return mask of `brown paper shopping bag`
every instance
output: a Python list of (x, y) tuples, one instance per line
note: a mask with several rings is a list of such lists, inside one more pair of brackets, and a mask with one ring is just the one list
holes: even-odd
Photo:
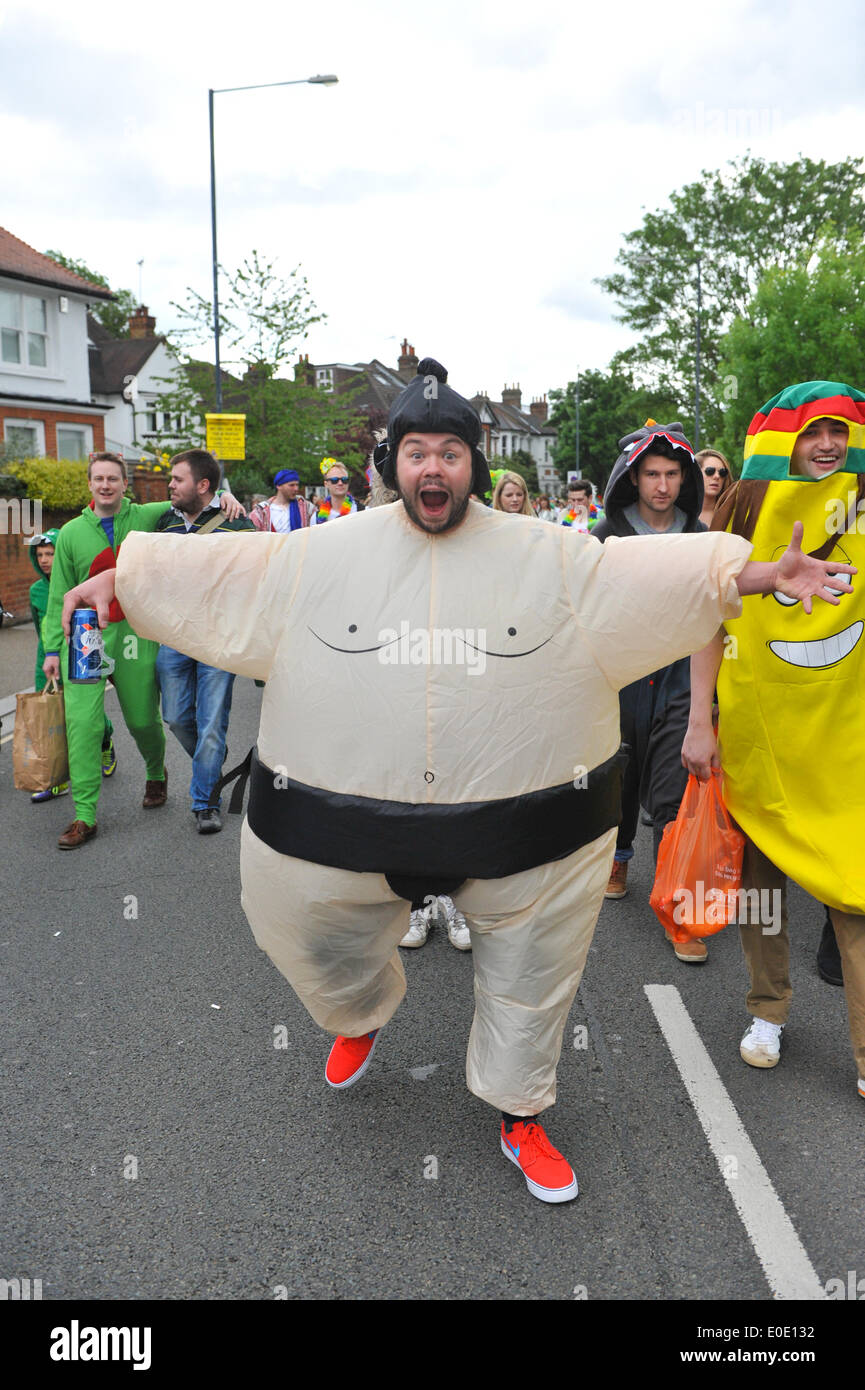
[(13, 762), (14, 784), (17, 789), (33, 792), (45, 790), (68, 780), (68, 760), (63, 693), (52, 678), (42, 692), (19, 693), (16, 697), (16, 715), (13, 739)]

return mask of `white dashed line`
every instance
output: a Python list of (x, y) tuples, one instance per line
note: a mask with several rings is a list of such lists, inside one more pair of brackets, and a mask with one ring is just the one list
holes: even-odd
[(751, 1243), (776, 1299), (825, 1300), (826, 1294), (802, 1244), (747, 1133), (675, 985), (645, 985), (645, 991)]

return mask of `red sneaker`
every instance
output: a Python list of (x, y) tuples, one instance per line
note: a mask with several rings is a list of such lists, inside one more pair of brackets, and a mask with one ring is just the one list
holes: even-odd
[(325, 1076), (329, 1085), (336, 1089), (347, 1088), (359, 1080), (369, 1066), (376, 1043), (379, 1029), (356, 1038), (337, 1036), (330, 1053), (326, 1067)]
[(545, 1203), (560, 1203), (572, 1200), (578, 1196), (578, 1181), (566, 1159), (552, 1146), (540, 1124), (531, 1117), (506, 1131), (504, 1121), (501, 1127), (501, 1150), (523, 1173), (530, 1192)]

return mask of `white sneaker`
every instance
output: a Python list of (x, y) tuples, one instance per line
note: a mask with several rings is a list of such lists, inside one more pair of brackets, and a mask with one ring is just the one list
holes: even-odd
[(435, 903), (426, 908), (411, 911), (409, 929), (399, 943), (402, 948), (418, 948), (424, 946), (426, 943), (431, 923), (432, 914)]
[(784, 1026), (775, 1024), (760, 1018), (754, 1017), (751, 1026), (744, 1036), (740, 1045), (740, 1055), (745, 1062), (754, 1067), (769, 1068), (776, 1066), (780, 1058), (780, 1041)]
[(452, 946), (461, 951), (472, 950), (470, 932), (463, 914), (456, 909), (455, 905), (450, 897), (443, 895), (438, 900), (439, 906), (443, 909), (446, 920), (448, 938)]

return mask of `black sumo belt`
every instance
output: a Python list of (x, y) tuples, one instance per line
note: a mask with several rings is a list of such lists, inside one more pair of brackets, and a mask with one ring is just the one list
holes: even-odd
[(242, 763), (223, 776), (213, 791), (210, 804), (215, 806), (224, 787), (235, 781), (228, 813), (240, 813), (247, 780), (249, 784), (248, 824), (258, 838), (278, 853), (339, 869), (383, 874), (393, 892), (419, 906), (431, 895), (452, 894), (467, 878), (497, 879), (567, 857), (619, 824), (621, 817), (621, 777), (626, 755), (622, 750), (574, 782), (495, 800), (448, 804), (400, 802), (339, 793), (303, 784), (264, 765), (253, 748)]

